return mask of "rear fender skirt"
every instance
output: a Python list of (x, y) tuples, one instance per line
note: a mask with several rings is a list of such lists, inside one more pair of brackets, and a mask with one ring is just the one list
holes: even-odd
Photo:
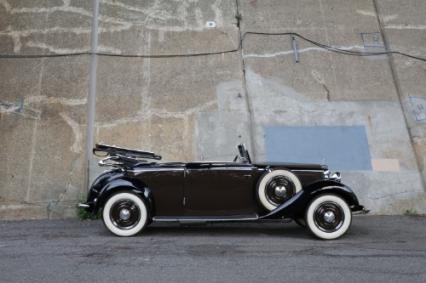
[(347, 201), (350, 207), (358, 207), (359, 203), (357, 198), (352, 190), (347, 186), (339, 182), (334, 181), (330, 180), (323, 180), (310, 185), (308, 187), (304, 188), (292, 198), (264, 216), (261, 216), (260, 219), (270, 219), (288, 217), (290, 218), (301, 215), (304, 215), (305, 209), (311, 200), (320, 194), (327, 193), (334, 194), (340, 196)]
[(110, 196), (119, 192), (128, 191), (126, 192), (131, 192), (142, 198), (146, 203), (148, 207), (149, 212), (153, 212), (154, 205), (151, 192), (148, 187), (144, 184), (135, 180), (131, 180), (123, 178), (119, 178), (121, 179), (116, 179), (106, 184), (100, 191), (96, 203), (94, 200), (92, 201), (93, 205), (93, 212), (97, 213), (99, 209), (103, 207), (107, 200)]

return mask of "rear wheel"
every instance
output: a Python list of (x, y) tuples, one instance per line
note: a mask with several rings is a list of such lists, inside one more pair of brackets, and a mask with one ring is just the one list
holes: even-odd
[(321, 195), (313, 200), (309, 205), (306, 211), (305, 219), (307, 226), (312, 233), (319, 238), (329, 240), (336, 239), (345, 234), (351, 225), (352, 215), (349, 207), (345, 200), (338, 196), (329, 194)]
[(143, 200), (134, 194), (125, 192), (127, 193), (119, 193), (112, 196), (108, 199), (104, 207), (102, 215), (103, 217), (103, 221), (107, 229), (114, 234), (120, 236), (132, 236), (138, 233), (146, 226), (148, 219), (147, 209)]

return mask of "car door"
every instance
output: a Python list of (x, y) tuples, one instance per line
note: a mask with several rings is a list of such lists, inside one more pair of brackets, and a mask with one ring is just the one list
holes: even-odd
[(253, 189), (253, 172), (254, 168), (251, 164), (229, 163), (218, 163), (200, 162), (198, 163), (188, 163), (185, 170), (184, 191), (184, 199), (185, 215), (190, 216), (223, 216), (252, 215), (255, 211), (255, 195)]
[(164, 165), (152, 168), (144, 168), (134, 170), (137, 179), (149, 188), (152, 195), (155, 217), (163, 217), (180, 216), (184, 215), (183, 199), (184, 181), (184, 175), (185, 167), (183, 163), (182, 165), (176, 164), (172, 165), (164, 164)]

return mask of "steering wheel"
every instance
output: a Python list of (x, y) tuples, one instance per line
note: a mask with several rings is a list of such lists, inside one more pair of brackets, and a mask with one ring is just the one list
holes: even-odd
[(251, 163), (251, 159), (249, 154), (244, 144), (239, 144), (238, 146), (239, 156), (241, 157), (241, 161), (244, 163)]

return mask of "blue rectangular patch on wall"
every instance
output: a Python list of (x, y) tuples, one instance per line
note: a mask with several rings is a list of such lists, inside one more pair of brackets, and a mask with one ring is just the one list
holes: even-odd
[(265, 141), (267, 160), (271, 162), (290, 162), (313, 163), (327, 164), (331, 170), (372, 170), (371, 159), (365, 127), (361, 126), (300, 126), (296, 127), (292, 126), (270, 126), (265, 128)]

